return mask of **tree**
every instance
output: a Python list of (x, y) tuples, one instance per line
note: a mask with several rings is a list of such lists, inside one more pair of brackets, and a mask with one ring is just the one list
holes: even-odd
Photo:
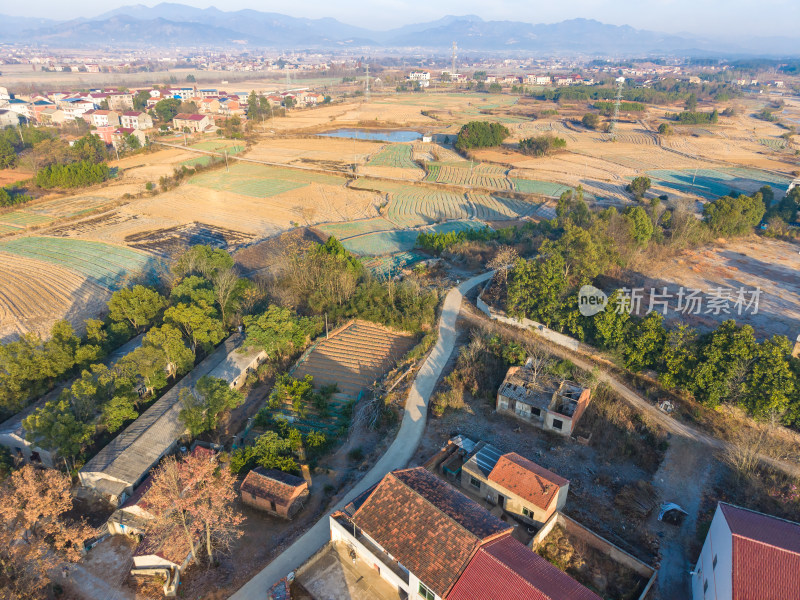
[(163, 350), (152, 345), (142, 345), (118, 361), (115, 366), (118, 371), (133, 380), (140, 377), (149, 391), (158, 390), (167, 385), (167, 360)]
[(672, 134), (673, 130), (671, 126), (667, 123), (661, 123), (658, 128), (658, 133), (663, 136), (667, 136)]
[(17, 155), (14, 145), (6, 138), (0, 138), (0, 169), (12, 168), (17, 163)]
[(192, 74), (190, 74), (186, 76), (186, 82), (191, 83), (195, 83), (196, 81), (196, 79), (194, 75)]
[(9, 600), (23, 600), (47, 597), (45, 589), (50, 583), (51, 572), (71, 563), (76, 563), (82, 558), (83, 542), (92, 536), (92, 530), (82, 521), (73, 521), (67, 516), (73, 509), (70, 478), (55, 470), (40, 470), (28, 464), (14, 472), (0, 484), (0, 596)]
[(140, 111), (144, 111), (147, 105), (147, 101), (151, 98), (149, 90), (141, 90), (134, 95), (133, 99), (134, 109)]
[(719, 198), (715, 201), (705, 204), (703, 211), (704, 221), (715, 235), (730, 237), (743, 235), (750, 232), (759, 224), (765, 213), (765, 207), (760, 193), (756, 192), (752, 198), (741, 194), (737, 197), (725, 196)]
[(502, 91), (502, 87), (499, 83), (495, 82), (494, 82), (490, 84), (489, 88), (489, 92), (494, 93), (501, 93)]
[(632, 194), (635, 199), (640, 200), (644, 197), (645, 193), (650, 189), (652, 183), (649, 177), (645, 176), (636, 176), (626, 188), (627, 191)]
[(193, 353), (196, 352), (198, 345), (206, 352), (221, 341), (225, 335), (225, 331), (221, 322), (217, 317), (217, 310), (212, 306), (206, 306), (182, 303), (182, 302), (167, 309), (164, 314), (164, 318), (167, 323), (173, 324), (181, 329)]
[(654, 226), (649, 216), (643, 207), (639, 206), (633, 206), (625, 209), (623, 213), (623, 218), (627, 226), (630, 238), (639, 246), (646, 246), (654, 232)]
[(154, 110), (159, 120), (165, 123), (171, 122), (178, 113), (181, 105), (181, 100), (174, 98), (166, 98), (157, 102), (154, 106)]
[(72, 147), (72, 151), (77, 159), (83, 161), (88, 161), (95, 164), (100, 163), (108, 159), (109, 155), (105, 143), (95, 134), (90, 133), (73, 142)]
[(659, 374), (659, 381), (667, 388), (679, 388), (686, 389), (690, 387), (692, 374), (697, 364), (697, 333), (685, 324), (682, 324), (668, 332), (662, 358), (664, 367)]
[(541, 255), (534, 260), (526, 261), (522, 259), (518, 260), (509, 276), (507, 307), (509, 314), (514, 316), (525, 317), (544, 323), (547, 327), (559, 325), (560, 313), (563, 297), (567, 290), (566, 266), (562, 255), (556, 251), (545, 255)]
[(619, 305), (620, 295), (620, 291), (617, 290), (609, 297), (606, 309), (598, 313), (594, 317), (594, 327), (596, 339), (601, 348), (613, 350), (620, 349), (627, 339), (628, 328), (631, 315), (626, 311), (617, 311), (616, 309)]
[(562, 138), (546, 135), (521, 139), (518, 146), (520, 151), (524, 154), (540, 157), (550, 154), (566, 147), (566, 140)]
[(756, 353), (756, 342), (753, 329), (748, 325), (739, 328), (734, 320), (726, 320), (714, 331), (704, 336), (701, 340), (696, 369), (693, 374), (690, 388), (697, 400), (710, 407), (715, 407), (725, 400), (739, 401), (745, 394), (745, 380)]
[(491, 123), (483, 121), (472, 121), (462, 126), (458, 133), (455, 145), (456, 150), (462, 151), (473, 148), (493, 147), (498, 146), (510, 135), (510, 131), (506, 127), (499, 123)]
[(662, 355), (666, 338), (666, 331), (663, 325), (663, 314), (656, 312), (651, 312), (635, 326), (632, 332), (629, 342), (624, 346), (625, 367), (635, 372), (647, 368), (655, 367)]
[(295, 105), (295, 98), (291, 96), (285, 96), (283, 100), (283, 104), (286, 109), (290, 109), (294, 107)]
[(143, 346), (150, 346), (162, 352), (166, 360), (166, 368), (168, 373), (173, 376), (180, 376), (190, 371), (194, 363), (195, 356), (191, 349), (185, 345), (181, 331), (173, 325), (165, 324), (159, 327), (154, 327), (144, 336)]
[(128, 386), (128, 389), (120, 390), (103, 406), (101, 421), (109, 433), (113, 433), (120, 429), (124, 423), (135, 419), (140, 415), (136, 409), (136, 405), (139, 399), (138, 394), (133, 390), (132, 386)]
[(23, 420), (23, 426), (30, 441), (43, 448), (56, 451), (60, 456), (70, 459), (78, 455), (91, 438), (94, 432), (94, 427), (75, 418), (68, 397), (62, 397), (58, 400), (50, 401)]
[(173, 264), (172, 269), (174, 274), (179, 277), (194, 274), (198, 274), (210, 280), (216, 274), (222, 271), (232, 269), (235, 263), (229, 253), (221, 249), (216, 249), (206, 245), (195, 245), (179, 257)]
[(206, 306), (213, 306), (215, 299), (215, 295), (210, 281), (204, 277), (195, 275), (191, 275), (181, 279), (173, 287), (170, 294), (170, 299), (173, 304), (181, 302)]
[(245, 316), (243, 320), (246, 328), (246, 337), (245, 344), (249, 347), (256, 347), (264, 349), (272, 360), (281, 360), (288, 355), (305, 347), (315, 326), (314, 322), (307, 318), (298, 317), (290, 310), (273, 304), (269, 306), (265, 312), (257, 316)]
[(233, 269), (229, 269), (213, 274), (213, 282), (215, 299), (220, 311), (223, 324), (227, 323), (228, 318), (231, 312), (236, 310), (240, 299), (247, 289), (252, 287), (248, 279), (239, 278)]
[(795, 377), (789, 362), (792, 346), (786, 336), (775, 336), (758, 345), (752, 367), (745, 381), (746, 391), (742, 400), (749, 414), (760, 420), (771, 420), (775, 425), (788, 410), (796, 388)]
[(217, 427), (219, 415), (226, 411), (235, 408), (244, 402), (244, 397), (239, 391), (232, 389), (225, 380), (206, 375), (199, 380), (196, 386), (197, 396), (186, 389), (181, 390), (181, 402), (184, 408), (180, 411), (180, 417), (191, 434), (195, 437), (206, 431), (214, 431)]
[(233, 454), (231, 458), (231, 472), (236, 473), (252, 469), (256, 466), (275, 469), (291, 473), (299, 473), (299, 466), (292, 456), (293, 444), (290, 439), (280, 437), (275, 431), (268, 431), (257, 438), (254, 445), (238, 449)]
[(593, 130), (597, 128), (600, 122), (599, 116), (595, 113), (587, 113), (582, 117), (581, 121), (584, 127), (588, 128)]
[(579, 186), (574, 190), (567, 190), (561, 194), (557, 205), (556, 212), (558, 223), (560, 227), (565, 227), (566, 223), (570, 222), (579, 227), (588, 228), (592, 222), (592, 215), (584, 200), (583, 187)]
[(114, 293), (108, 303), (109, 317), (112, 321), (129, 323), (137, 333), (151, 325), (166, 306), (168, 302), (156, 291), (141, 285), (136, 285), (132, 288), (120, 290)]
[(687, 98), (685, 105), (685, 110), (689, 112), (694, 112), (697, 108), (698, 100), (695, 93), (691, 93)]

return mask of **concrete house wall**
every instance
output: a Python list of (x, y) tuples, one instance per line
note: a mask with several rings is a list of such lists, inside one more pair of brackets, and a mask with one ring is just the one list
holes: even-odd
[[(719, 505), (718, 505), (691, 579), (693, 600), (731, 600), (733, 596), (733, 537), (730, 529)], [(718, 557), (716, 567), (714, 565), (714, 556)], [(707, 583), (707, 590), (703, 590)]]

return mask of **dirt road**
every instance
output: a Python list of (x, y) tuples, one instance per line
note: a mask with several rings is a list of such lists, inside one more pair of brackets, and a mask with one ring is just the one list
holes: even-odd
[(345, 496), (330, 512), (326, 514), (310, 529), (235, 593), (230, 600), (261, 600), (269, 587), (305, 562), (330, 539), (328, 515), (332, 512), (343, 508), (346, 504), (378, 482), (384, 475), (393, 470), (405, 467), (414, 454), (424, 431), (427, 418), (427, 403), (454, 348), (457, 336), (456, 323), (464, 293), (490, 278), (491, 272), (471, 278), (450, 290), (445, 299), (440, 319), (436, 345), (418, 372), (407, 399), (402, 423), (395, 440), (378, 462)]

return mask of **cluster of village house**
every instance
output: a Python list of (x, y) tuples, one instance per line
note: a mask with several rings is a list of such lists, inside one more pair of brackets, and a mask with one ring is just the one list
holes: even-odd
[[(506, 452), (486, 442), (457, 436), (421, 467), (389, 472), (378, 484), (329, 516), (330, 547), (356, 568), (377, 574), (403, 597), (427, 600), (493, 598), (596, 600), (600, 597), (534, 552), (556, 525), (638, 574), (648, 584), (638, 597), (646, 597), (655, 578), (655, 570), (562, 513), (569, 493), (569, 481), (514, 452)], [(168, 544), (147, 537), (150, 472), (164, 456), (182, 449), (187, 432), (178, 419), (180, 390), (207, 374), (227, 380), (234, 389), (242, 386), (247, 375), (267, 357), (263, 351), (240, 351), (241, 335), (232, 336), (86, 464), (79, 472), (81, 485), (117, 507), (107, 522), (107, 534), (139, 536), (131, 572), (137, 575), (162, 575), (165, 595), (174, 596), (190, 555), (177, 536)], [(751, 598), (788, 599), (800, 588), (800, 525), (720, 502), (691, 579), (694, 600)], [(497, 393), (496, 409), (529, 425), (571, 437), (591, 398), (591, 391), (575, 383), (538, 375), (530, 364), (511, 368)], [(310, 493), (310, 479), (259, 467), (249, 472), (240, 486), (241, 502), (276, 517), (291, 519), (303, 508)], [(58, 458), (27, 441), (20, 421), (42, 401), (0, 426), (0, 441), (18, 457), (52, 467)], [(290, 574), (265, 594), (269, 599), (290, 598)], [(216, 450), (196, 443), (190, 450), (216, 460)], [(110, 364), (138, 345), (136, 339), (109, 359)], [(758, 594), (768, 584), (775, 593), (768, 596)], [(298, 565), (298, 574), (308, 565)]]
[[(60, 126), (78, 120), (84, 120), (92, 127), (92, 131), (107, 144), (119, 145), (126, 136), (133, 135), (142, 145), (146, 142), (147, 132), (154, 127), (151, 110), (160, 100), (172, 98), (187, 102), (194, 102), (197, 107), (197, 113), (179, 113), (172, 121), (172, 128), (178, 131), (207, 132), (215, 130), (217, 121), (233, 116), (246, 117), (248, 92), (230, 93), (213, 88), (179, 87), (167, 89), (148, 89), (149, 97), (143, 110), (135, 110), (134, 105), (134, 92), (109, 89), (84, 92), (51, 92), (23, 97), (12, 97), (5, 88), (0, 88), (0, 129), (10, 126), (16, 126), (22, 121), (38, 125)], [(271, 107), (281, 107), (290, 98), (294, 106), (314, 106), (324, 101), (324, 96), (305, 88), (266, 95)]]
[[(580, 74), (562, 75), (535, 75), (531, 74), (523, 75), (505, 74), (507, 75), (488, 74), (484, 81), (488, 84), (497, 83), (510, 86), (514, 85), (547, 86), (591, 85), (595, 83), (594, 78), (584, 78)], [(429, 87), (431, 80), (431, 71), (425, 70), (412, 70), (407, 77), (408, 81), (419, 83), (421, 87)], [(461, 73), (452, 73), (448, 71), (442, 71), (441, 76), (446, 75), (451, 82), (467, 82), (471, 80), (471, 76)]]

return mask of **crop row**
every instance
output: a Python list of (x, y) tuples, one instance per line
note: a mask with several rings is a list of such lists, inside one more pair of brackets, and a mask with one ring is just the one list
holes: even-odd
[(419, 169), (418, 165), (412, 160), (412, 147), (407, 144), (390, 144), (381, 149), (378, 153), (369, 160), (368, 165), (373, 166), (380, 166), (413, 169)]

